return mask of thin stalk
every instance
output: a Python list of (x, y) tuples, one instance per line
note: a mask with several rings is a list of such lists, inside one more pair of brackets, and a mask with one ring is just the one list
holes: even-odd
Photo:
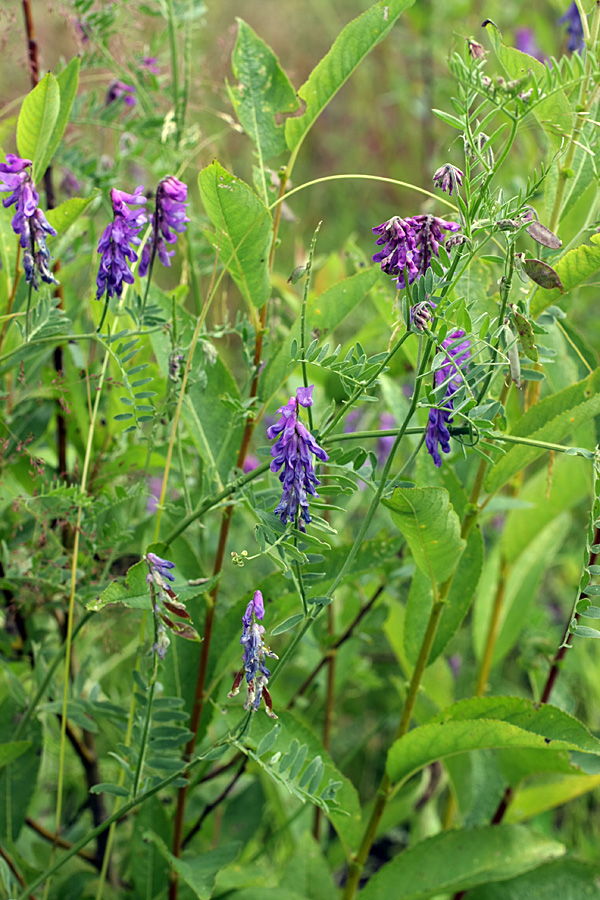
[[(276, 199), (266, 208), (271, 209), (287, 200), (295, 194), (307, 188), (332, 181), (343, 180), (364, 180), (373, 181), (390, 184), (400, 187), (404, 187), (434, 199), (438, 202), (458, 213), (459, 209), (452, 203), (444, 198), (414, 184), (396, 179), (381, 176), (356, 173), (349, 173), (347, 174), (336, 174), (322, 177), (301, 184)], [(288, 168), (288, 178), (291, 173), (291, 164)]]
[(109, 300), (108, 291), (106, 293), (104, 307), (102, 313), (101, 319), (96, 329), (96, 335), (100, 332), (104, 323), (108, 309), (109, 304)]
[(30, 333), (30, 315), (31, 303), (33, 287), (33, 282), (30, 280), (29, 285), (27, 300), (26, 312), (25, 325), (25, 341), (28, 342)]
[(135, 798), (138, 792), (143, 766), (151, 718), (152, 708), (156, 679), (153, 678), (150, 684), (147, 699), (147, 705), (139, 754), (134, 779), (132, 796)]
[(179, 80), (178, 69), (179, 55), (177, 45), (177, 37), (173, 4), (173, 0), (166, 0), (167, 6), (167, 13), (169, 40), (171, 60), (172, 88), (173, 94), (174, 113), (176, 128), (176, 137), (178, 147), (181, 139), (180, 99), (179, 92)]
[[(71, 570), (71, 584), (67, 618), (67, 632), (65, 646), (64, 681), (59, 756), (59, 764), (56, 809), (56, 833), (60, 833), (60, 827), (62, 808), (66, 738), (67, 710), (69, 687), (75, 598), (77, 583), (77, 568), (82, 517), (83, 513), (83, 502), (78, 504), (76, 524), (74, 531), (74, 539)], [(80, 485), (80, 496), (85, 496), (95, 429), (102, 389), (108, 365), (109, 356), (106, 352), (103, 361), (90, 423)]]
[[(426, 630), (411, 679), (395, 739), (399, 740), (408, 732), (423, 675), (427, 666), (437, 631), (458, 566), (458, 562), (453, 573), (438, 589), (434, 584), (433, 603)], [(341, 900), (354, 900), (360, 877), (376, 835), (377, 829), (392, 789), (392, 782), (386, 772), (381, 781), (370, 818), (365, 829), (358, 852), (350, 864), (348, 878)], [(461, 528), (461, 539), (466, 541), (478, 514), (477, 503), (487, 468), (487, 462), (483, 459), (478, 468)]]
[(20, 242), (17, 242), (17, 247), (15, 267), (15, 271), (12, 288), (8, 301), (5, 315), (0, 336), (0, 355), (2, 350), (8, 326), (11, 320), (10, 316), (16, 295), (19, 280), (20, 270), (20, 257), (21, 251)]
[(484, 695), (486, 691), (492, 664), (494, 651), (499, 631), (500, 617), (504, 600), (508, 567), (507, 561), (503, 558), (491, 616), (487, 634), (485, 647), (479, 670), (475, 692), (475, 696), (480, 697)]
[[(501, 303), (497, 327), (500, 327), (504, 321), (508, 300), (510, 294), (514, 269), (515, 251), (515, 243), (511, 242), (509, 248), (509, 252), (506, 261), (505, 274), (503, 278), (500, 293), (501, 299)], [(477, 402), (479, 405), (486, 394), (493, 376), (499, 351), (500, 337), (498, 337), (495, 345), (492, 349), (492, 356), (488, 373), (477, 398)]]
[[(563, 166), (559, 169), (557, 187), (549, 223), (550, 230), (555, 231), (559, 222), (563, 197), (566, 185), (571, 176), (571, 169), (577, 147), (589, 112), (588, 102), (588, 87), (592, 64), (588, 53), (586, 59), (584, 77), (581, 83), (578, 101), (576, 108), (577, 112), (567, 152)], [(594, 10), (591, 32), (589, 36), (589, 48), (595, 49), (600, 29), (600, 4), (597, 0)], [(587, 29), (587, 19), (583, 15), (582, 21)]]
[[(313, 256), (317, 238), (322, 222), (320, 221), (316, 228), (310, 245), (308, 262), (306, 266), (305, 279), (300, 320), (300, 350), (303, 381), (304, 388), (308, 388), (308, 378), (306, 356), (306, 313), (312, 270)], [(308, 410), (309, 430), (313, 432), (312, 409), (309, 405)]]

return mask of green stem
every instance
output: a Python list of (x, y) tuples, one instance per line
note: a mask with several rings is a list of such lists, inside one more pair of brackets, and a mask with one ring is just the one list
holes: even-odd
[(156, 680), (153, 678), (150, 684), (148, 692), (146, 713), (144, 723), (141, 743), (134, 779), (132, 796), (136, 798), (138, 791), (142, 772), (146, 749), (151, 718), (152, 705)]
[(177, 145), (179, 145), (181, 138), (181, 125), (179, 87), (178, 64), (179, 56), (177, 48), (177, 38), (175, 22), (175, 17), (173, 5), (173, 0), (167, 0), (167, 6), (168, 26), (171, 61), (172, 84), (173, 94), (174, 113), (176, 128), (176, 135)]
[[(401, 717), (394, 741), (400, 740), (408, 731), (419, 691), (423, 675), (427, 666), (437, 631), (458, 566), (458, 561), (454, 571), (438, 590), (434, 584), (434, 601), (418, 656), (409, 686)], [(342, 900), (354, 900), (361, 874), (368, 857), (372, 845), (384, 810), (390, 796), (392, 785), (391, 780), (386, 772), (381, 781), (373, 808), (357, 853), (349, 867), (349, 873)], [(461, 529), (461, 539), (465, 542), (478, 515), (477, 502), (487, 470), (487, 462), (482, 460), (478, 468)]]
[(108, 292), (106, 292), (105, 301), (103, 310), (100, 322), (96, 329), (96, 335), (100, 332), (104, 323), (105, 319), (108, 309), (109, 303), (109, 299)]
[(30, 327), (30, 313), (33, 284), (31, 281), (29, 284), (27, 302), (26, 312), (25, 331), (25, 341), (28, 342), (29, 341)]
[[(559, 223), (563, 197), (566, 185), (571, 176), (570, 170), (573, 162), (575, 153), (587, 118), (588, 108), (588, 90), (589, 78), (592, 64), (588, 52), (585, 65), (585, 74), (581, 83), (577, 107), (577, 112), (571, 136), (568, 150), (563, 165), (559, 170), (557, 187), (549, 223), (550, 230), (555, 231)], [(593, 50), (597, 44), (600, 27), (600, 4), (596, 2), (589, 41), (589, 47)], [(585, 20), (585, 26), (587, 29), (587, 19), (582, 16), (582, 24)]]
[[(509, 296), (511, 291), (515, 257), (515, 246), (513, 241), (509, 246), (509, 252), (506, 261), (505, 274), (503, 278), (500, 292), (501, 300), (501, 305), (499, 314), (497, 327), (500, 328), (504, 321)], [(477, 398), (477, 404), (480, 404), (486, 394), (495, 371), (495, 364), (499, 353), (500, 335), (492, 349), (492, 359), (490, 360), (489, 371), (484, 382)]]
[[(300, 349), (303, 380), (304, 387), (308, 388), (308, 380), (306, 356), (306, 312), (311, 278), (313, 258), (317, 238), (322, 222), (319, 222), (314, 232), (310, 245), (308, 261), (306, 267), (304, 288), (300, 320)], [(313, 432), (312, 408), (308, 406), (309, 431)]]

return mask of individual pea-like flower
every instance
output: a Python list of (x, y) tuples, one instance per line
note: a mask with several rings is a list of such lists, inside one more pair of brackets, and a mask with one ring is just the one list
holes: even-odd
[(472, 39), (468, 39), (468, 46), (469, 52), (472, 58), (478, 60), (485, 59), (487, 52), (481, 44)]
[(177, 240), (177, 235), (186, 231), (186, 223), (190, 221), (186, 215), (187, 197), (187, 185), (173, 176), (168, 176), (160, 181), (157, 189), (155, 211), (152, 217), (152, 234), (144, 247), (139, 269), (139, 273), (141, 277), (145, 276), (156, 254), (163, 265), (167, 267), (171, 265), (170, 259), (176, 251), (167, 251), (166, 244), (174, 244)]
[(122, 97), (124, 103), (129, 107), (135, 106), (136, 102), (135, 94), (136, 90), (135, 86), (129, 85), (115, 78), (109, 85), (105, 100), (106, 107)]
[(328, 460), (328, 455), (316, 442), (314, 438), (299, 419), (299, 406), (310, 407), (313, 403), (312, 394), (314, 386), (297, 388), (296, 397), (291, 397), (287, 404), (277, 409), (281, 416), (278, 422), (268, 428), (267, 435), (270, 440), (280, 436), (270, 452), (274, 458), (270, 467), (273, 472), (281, 470), (279, 479), (283, 485), (282, 498), (274, 511), (280, 518), (284, 525), (289, 522), (293, 523), (299, 513), (299, 529), (305, 531), (304, 523), (311, 522), (307, 495), (318, 496), (314, 488), (320, 483), (315, 474), (311, 454), (323, 461)]
[(265, 629), (257, 620), (263, 621), (265, 613), (263, 597), (261, 591), (257, 590), (248, 605), (242, 619), (243, 629), (240, 641), (244, 648), (243, 657), (243, 666), (237, 674), (228, 697), (232, 698), (238, 694), (242, 680), (245, 674), (247, 685), (247, 694), (244, 709), (254, 712), (258, 710), (262, 698), (264, 700), (265, 710), (271, 718), (279, 718), (273, 711), (272, 699), (267, 688), (268, 681), (271, 673), (265, 664), (265, 657), (278, 659), (277, 655), (265, 644), (263, 637)]
[(563, 15), (558, 20), (558, 24), (566, 24), (568, 37), (567, 44), (567, 48), (569, 52), (582, 51), (585, 46), (581, 17), (575, 0), (572, 0), (571, 4)]
[(385, 247), (372, 257), (375, 262), (379, 262), (383, 271), (397, 277), (397, 287), (406, 288), (404, 270), (408, 270), (408, 283), (412, 284), (417, 278), (424, 274), (431, 265), (432, 255), (439, 256), (439, 245), (443, 243), (445, 238), (444, 231), (454, 232), (459, 230), (460, 224), (446, 221), (432, 215), (419, 215), (403, 219), (397, 215), (371, 230), (379, 236), (376, 243)]
[(24, 249), (23, 260), (26, 282), (32, 284), (37, 291), (38, 285), (38, 273), (46, 283), (58, 284), (49, 266), (50, 256), (46, 243), (46, 235), (56, 236), (57, 232), (48, 222), (43, 212), (38, 206), (39, 196), (32, 181), (30, 169), (32, 160), (20, 158), (14, 154), (8, 154), (5, 163), (0, 163), (0, 192), (13, 191), (3, 202), (4, 208), (15, 205), (16, 210), (11, 223), (13, 230), (20, 238), (19, 244)]
[(445, 192), (447, 191), (451, 197), (454, 190), (457, 191), (459, 186), (462, 186), (462, 180), (464, 176), (463, 172), (452, 164), (446, 163), (436, 171), (433, 177), (434, 185), (441, 188)]
[(157, 57), (143, 56), (140, 62), (141, 68), (153, 74), (157, 74), (161, 71), (157, 63)]
[(98, 244), (98, 253), (102, 253), (97, 279), (97, 300), (107, 291), (109, 300), (112, 296), (122, 296), (123, 283), (133, 284), (134, 278), (128, 264), (136, 261), (138, 257), (132, 246), (140, 244), (139, 232), (147, 220), (146, 213), (138, 207), (146, 203), (146, 198), (142, 196), (143, 186), (139, 185), (132, 194), (112, 188), (111, 193), (114, 221), (107, 226)]
[(437, 468), (441, 467), (442, 461), (439, 448), (445, 453), (450, 452), (450, 434), (448, 428), (448, 424), (452, 423), (453, 398), (459, 388), (464, 381), (464, 372), (470, 356), (470, 341), (465, 336), (465, 332), (459, 329), (450, 333), (442, 343), (442, 346), (450, 357), (435, 373), (434, 378), (436, 387), (447, 382), (446, 392), (442, 403), (439, 409), (430, 409), (425, 442), (428, 451), (432, 457)]

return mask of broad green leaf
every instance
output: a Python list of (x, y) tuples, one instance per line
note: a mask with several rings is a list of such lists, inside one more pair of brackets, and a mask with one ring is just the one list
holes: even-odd
[(39, 174), (43, 173), (51, 162), (63, 138), (69, 119), (73, 103), (77, 93), (80, 64), (80, 57), (76, 55), (56, 78), (60, 92), (60, 107), (51, 138), (45, 153), (38, 163)]
[[(545, 132), (554, 150), (561, 149), (564, 136), (571, 133), (573, 122), (573, 111), (564, 91), (557, 91), (535, 105), (534, 113)], [(530, 70), (538, 81), (546, 78), (546, 69), (543, 63), (523, 52), (502, 43), (497, 29), (491, 22), (487, 32), (498, 58), (506, 73), (511, 80), (525, 78)]]
[[(449, 593), (447, 604), (444, 609), (429, 658), (428, 665), (432, 664), (458, 630), (469, 608), (478, 585), (483, 565), (484, 546), (480, 529), (476, 527), (471, 531), (464, 551), (461, 556)], [(411, 664), (415, 664), (421, 647), (432, 605), (432, 597), (431, 584), (421, 570), (416, 570), (414, 576), (407, 603), (404, 640), (407, 657)]]
[[(589, 152), (589, 139), (591, 130), (598, 127), (588, 122), (579, 140), (584, 146), (577, 146), (571, 168), (573, 174), (566, 180), (560, 204), (558, 223), (569, 213), (575, 204), (593, 182), (596, 175), (594, 154)], [(555, 165), (550, 166), (545, 183), (545, 195), (546, 213), (549, 221), (553, 210), (558, 182), (558, 173), (563, 161), (562, 156)]]
[[(600, 369), (597, 369), (585, 379), (542, 400), (520, 417), (511, 433), (516, 437), (524, 437), (546, 442), (554, 443), (562, 441), (567, 435), (587, 420), (600, 413)], [(505, 456), (501, 458), (491, 471), (486, 483), (486, 489), (490, 492), (495, 492), (511, 478), (538, 458), (545, 450), (539, 447), (522, 444), (511, 446)]]
[[(124, 579), (117, 579), (111, 582), (102, 592), (99, 597), (86, 604), (86, 608), (95, 611), (100, 610), (109, 604), (117, 603), (132, 609), (150, 610), (150, 593), (146, 578), (148, 574), (147, 564), (142, 560), (129, 569)], [(212, 587), (216, 580), (212, 578), (199, 585), (179, 584), (175, 583), (172, 586), (181, 602), (185, 603)]]
[(201, 900), (210, 900), (214, 889), (215, 879), (220, 870), (235, 860), (239, 853), (241, 846), (240, 842), (225, 844), (217, 849), (201, 853), (189, 858), (178, 858), (169, 852), (165, 843), (157, 834), (151, 832), (147, 835), (154, 843), (163, 857), (169, 861), (174, 869), (190, 888), (195, 896)]
[[(294, 740), (299, 747), (307, 745), (306, 759), (311, 762), (319, 755), (324, 763), (324, 771), (317, 794), (325, 788), (329, 781), (340, 782), (341, 786), (335, 795), (335, 803), (328, 801), (329, 817), (341, 840), (351, 850), (355, 850), (361, 834), (361, 813), (358, 795), (353, 785), (338, 769), (316, 735), (292, 713), (278, 709), (275, 702), (275, 710), (279, 717), (278, 723), (282, 726), (281, 733), (269, 752), (261, 761), (265, 771), (273, 777), (285, 777), (287, 772), (279, 773), (279, 766), (275, 767), (268, 764), (273, 754), (279, 751), (283, 758)], [(265, 735), (273, 730), (273, 721), (260, 711), (253, 719), (249, 743), (255, 748)]]
[[(591, 244), (585, 243), (569, 251), (560, 259), (553, 262), (553, 266), (562, 283), (565, 293), (582, 284), (589, 278), (600, 270), (600, 235), (592, 234), (589, 239)], [(550, 291), (537, 291), (532, 301), (531, 308), (532, 317), (536, 318), (551, 305), (560, 302), (562, 293), (558, 288)]]
[(132, 895), (140, 898), (155, 897), (162, 891), (168, 882), (169, 872), (168, 861), (160, 851), (153, 840), (147, 839), (148, 832), (153, 832), (168, 843), (171, 839), (170, 822), (162, 802), (155, 796), (148, 799), (140, 806), (132, 824), (131, 845), (131, 859), (136, 861), (131, 867), (131, 877), (135, 893)]
[(600, 775), (570, 774), (550, 774), (518, 788), (513, 795), (504, 820), (509, 823), (524, 821), (556, 807), (564, 804), (600, 786)]
[(18, 152), (21, 157), (33, 160), (33, 181), (37, 181), (43, 176), (45, 171), (40, 164), (45, 160), (59, 114), (61, 100), (58, 82), (52, 73), (48, 73), (24, 99), (18, 119), (16, 136)]
[(579, 721), (560, 710), (550, 706), (537, 709), (529, 701), (508, 697), (476, 698), (455, 704), (425, 724), (414, 729), (395, 742), (388, 752), (387, 772), (393, 782), (401, 782), (436, 760), (473, 750), (503, 748), (543, 749), (547, 746), (553, 750), (580, 750), (587, 753), (600, 754), (600, 743)]
[(286, 120), (285, 135), (289, 151), (297, 151), (316, 119), (370, 51), (388, 35), (401, 13), (413, 4), (414, 0), (381, 0), (348, 24), (338, 36), (328, 52), (312, 71), (308, 79), (298, 92), (298, 96), (306, 102), (306, 109), (302, 116)]
[(563, 855), (566, 848), (561, 844), (519, 825), (499, 825), (446, 831), (426, 839), (410, 847), (380, 869), (368, 882), (360, 894), (361, 900), (422, 900), (444, 894), (467, 890), (480, 884), (487, 884), (513, 877)]
[(548, 864), (513, 879), (483, 886), (469, 894), (469, 900), (559, 900), (600, 900), (600, 867), (571, 859), (567, 859)]
[[(35, 794), (38, 774), (42, 758), (42, 727), (35, 715), (29, 722), (25, 732), (19, 736), (18, 744), (25, 743), (29, 745), (19, 756), (14, 764), (8, 764), (0, 768), (0, 835), (10, 842), (16, 841), (27, 816), (30, 804)], [(23, 709), (9, 695), (0, 707), (0, 735), (14, 735), (15, 724), (23, 713)]]
[[(327, 337), (364, 298), (367, 293), (384, 277), (379, 266), (373, 266), (339, 282), (318, 296), (311, 299), (307, 306), (307, 326), (310, 331), (318, 329), (319, 338), (324, 341)], [(262, 375), (258, 393), (263, 402), (268, 402), (278, 389), (285, 378), (297, 364), (290, 359), (291, 346), (295, 339), (299, 346), (300, 334), (300, 317), (298, 317), (285, 340), (266, 365)]]
[(325, 856), (325, 852), (309, 831), (303, 831), (295, 835), (292, 854), (282, 862), (283, 869), (278, 884), (278, 889), (295, 891), (305, 900), (323, 900), (337, 896), (330, 865)]
[(71, 198), (61, 204), (57, 207), (46, 212), (46, 217), (48, 221), (56, 230), (60, 234), (66, 231), (79, 217), (87, 208), (94, 199), (99, 196), (100, 191), (95, 191), (87, 198)]
[(423, 573), (434, 583), (438, 584), (443, 582), (453, 573), (466, 542), (460, 538), (460, 521), (450, 502), (448, 493), (445, 489), (432, 487), (422, 488), (397, 488), (390, 499), (382, 502), (390, 509), (393, 521), (407, 541), (416, 564)]
[(236, 400), (241, 399), (235, 381), (219, 356), (213, 365), (206, 366), (206, 384), (197, 382), (189, 389), (182, 415), (193, 441), (201, 455), (208, 470), (208, 477), (215, 480), (220, 490), (228, 479), (237, 457), (244, 421), (232, 408), (223, 402), (227, 395)]
[[(529, 612), (535, 601), (540, 582), (548, 568), (554, 561), (569, 532), (570, 516), (566, 512), (550, 520), (523, 549), (519, 555), (508, 568), (504, 588), (504, 593), (498, 623), (498, 630), (492, 659), (494, 665), (505, 657), (515, 644), (522, 630), (527, 624)], [(489, 629), (489, 625), (499, 581), (499, 550), (495, 548), (490, 557), (490, 566), (486, 565), (474, 606), (473, 617), (473, 637), (475, 654), (478, 660), (482, 658)]]
[(239, 83), (235, 86), (228, 85), (228, 94), (237, 116), (245, 131), (256, 146), (258, 156), (262, 163), (286, 150), (286, 145), (283, 125), (276, 122), (275, 115), (294, 112), (299, 104), (294, 90), (273, 51), (242, 18), (237, 18), (238, 34), (232, 57), (232, 69)]
[(203, 204), (217, 234), (208, 236), (219, 255), (219, 264), (225, 266), (238, 287), (246, 303), (257, 308), (263, 306), (269, 296), (269, 267), (268, 262), (272, 236), (272, 216), (256, 194), (245, 182), (225, 170), (216, 160), (200, 172), (198, 178), (199, 189)]
[(14, 741), (0, 744), (0, 769), (7, 765), (27, 751), (32, 745), (31, 741)]

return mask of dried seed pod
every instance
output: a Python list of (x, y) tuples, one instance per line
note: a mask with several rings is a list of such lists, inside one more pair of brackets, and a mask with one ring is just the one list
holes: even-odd
[(541, 287), (549, 290), (557, 288), (561, 293), (564, 293), (564, 288), (558, 274), (553, 268), (543, 261), (536, 259), (525, 258), (524, 254), (517, 254), (523, 269), (528, 276), (537, 284)]
[(547, 227), (536, 221), (531, 223), (526, 229), (527, 233), (537, 242), (551, 249), (559, 249), (562, 245), (562, 241), (552, 232)]

